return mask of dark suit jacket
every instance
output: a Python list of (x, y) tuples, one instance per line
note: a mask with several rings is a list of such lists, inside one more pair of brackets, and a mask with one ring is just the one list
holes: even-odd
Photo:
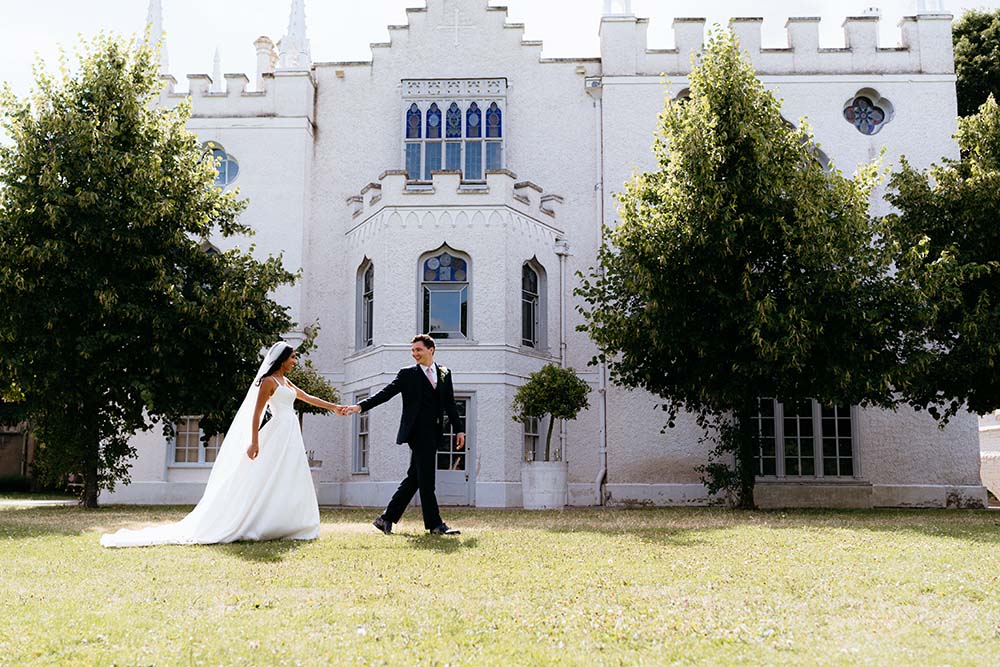
[[(439, 427), (443, 424), (443, 415), (446, 411), (456, 432), (465, 432), (464, 424), (458, 413), (454, 397), (452, 374), (448, 369), (440, 365), (436, 365), (438, 380), (436, 390), (432, 386), (419, 364), (400, 369), (391, 383), (374, 395), (360, 402), (361, 411), (367, 411), (386, 402), (398, 394), (403, 393), (403, 407), (397, 439), (397, 444), (408, 443), (423, 406), (437, 405), (436, 414), (430, 415)], [(425, 402), (425, 398), (431, 397), (437, 392), (437, 401)]]

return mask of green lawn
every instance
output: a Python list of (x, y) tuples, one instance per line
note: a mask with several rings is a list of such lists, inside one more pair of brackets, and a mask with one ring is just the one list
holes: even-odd
[(445, 511), (445, 519), (464, 531), (459, 538), (425, 536), (413, 509), (395, 536), (385, 537), (368, 525), (374, 511), (324, 510), (322, 537), (317, 541), (109, 550), (98, 546), (100, 532), (182, 517), (186, 508), (109, 508), (88, 512), (76, 507), (0, 508), (0, 664), (97, 665), (573, 665), (768, 664), (997, 665), (1000, 653), (1000, 511), (732, 512), (718, 509), (523, 511)]

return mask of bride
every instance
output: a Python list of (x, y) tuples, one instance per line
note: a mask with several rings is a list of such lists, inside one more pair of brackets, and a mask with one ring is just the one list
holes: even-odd
[[(297, 417), (292, 405), (296, 399), (342, 414), (342, 407), (311, 396), (296, 387), (284, 376), (296, 363), (294, 347), (279, 341), (270, 348), (225, 438), (213, 467), (203, 496), (192, 512), (179, 522), (133, 530), (124, 529), (101, 536), (100, 544), (106, 547), (124, 547), (166, 544), (202, 544), (281, 539), (309, 540), (317, 538), (319, 530), (318, 505)], [(272, 417), (260, 424), (266, 406), (270, 407)]]

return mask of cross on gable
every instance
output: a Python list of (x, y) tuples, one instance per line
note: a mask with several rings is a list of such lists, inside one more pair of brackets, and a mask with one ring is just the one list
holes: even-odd
[(444, 14), (447, 18), (445, 22), (437, 28), (440, 31), (453, 33), (454, 39), (454, 46), (459, 46), (460, 39), (462, 32), (471, 33), (476, 32), (477, 28), (475, 23), (466, 21), (458, 2), (453, 1), (445, 4)]

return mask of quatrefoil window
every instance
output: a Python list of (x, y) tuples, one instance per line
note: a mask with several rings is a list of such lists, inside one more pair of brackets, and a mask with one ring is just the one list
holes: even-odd
[(845, 106), (843, 110), (844, 118), (853, 125), (861, 133), (867, 135), (875, 135), (892, 119), (893, 113), (892, 105), (875, 91), (870, 89), (864, 89), (856, 94)]

